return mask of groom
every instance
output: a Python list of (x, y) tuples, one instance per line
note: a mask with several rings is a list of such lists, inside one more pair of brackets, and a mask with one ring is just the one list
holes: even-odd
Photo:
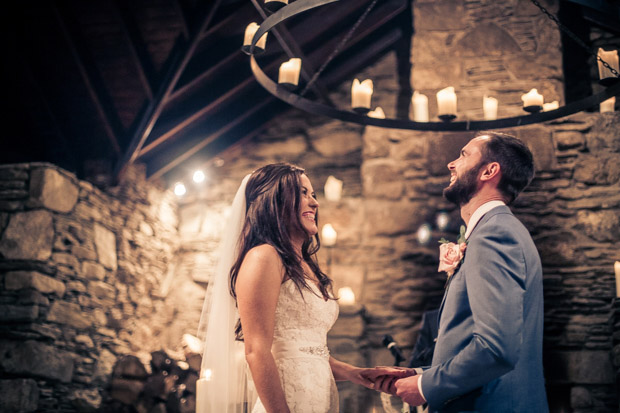
[(534, 174), (533, 157), (526, 145), (513, 136), (485, 131), (472, 139), (461, 151), (459, 158), (449, 163), (450, 183), (444, 190), (445, 198), (458, 205), (463, 219), (467, 223), (466, 244), (455, 245), (451, 252), (458, 255), (452, 264), (448, 261), (448, 273), (454, 272), (449, 279), (439, 313), (439, 331), (431, 367), (417, 374), (410, 370), (408, 376), (397, 380), (386, 378), (378, 381), (375, 388), (397, 395), (412, 406), (428, 403), (430, 412), (548, 412), (542, 365), (543, 309), (542, 272), (539, 255), (528, 231), (507, 207), (530, 182)]

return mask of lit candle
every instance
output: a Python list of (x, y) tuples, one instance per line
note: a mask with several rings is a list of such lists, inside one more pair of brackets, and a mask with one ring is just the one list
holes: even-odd
[[(611, 67), (617, 71), (620, 71), (619, 59), (617, 50), (610, 51), (606, 51), (599, 47), (597, 55), (603, 60), (608, 63)], [(598, 61), (599, 77), (602, 80), (608, 78), (616, 78), (616, 76), (607, 68), (603, 65), (601, 61)]]
[(616, 261), (614, 264), (615, 275), (616, 283), (616, 297), (620, 298), (620, 261)]
[(436, 219), (436, 223), (437, 227), (439, 230), (443, 230), (447, 228), (448, 224), (449, 224), (450, 218), (449, 214), (446, 212), (441, 212), (437, 214)]
[(615, 103), (616, 97), (614, 96), (600, 103), (600, 112), (602, 113), (609, 112), (613, 112), (615, 109)]
[(322, 238), (323, 244), (327, 247), (331, 247), (335, 245), (336, 243), (337, 237), (337, 233), (331, 224), (328, 223), (323, 226), (322, 231)]
[(333, 176), (329, 175), (324, 186), (324, 190), (325, 198), (329, 201), (339, 201), (341, 198), (343, 186), (343, 181), (339, 180)]
[(439, 116), (444, 115), (456, 115), (457, 111), (457, 98), (453, 87), (448, 87), (437, 92), (438, 114)]
[(522, 95), (521, 98), (524, 102), (523, 106), (525, 107), (534, 106), (540, 106), (542, 107), (544, 100), (542, 95), (538, 93), (536, 88), (530, 90), (527, 94)]
[(559, 102), (557, 101), (552, 101), (554, 102), (547, 103), (543, 103), (543, 111), (547, 111), (554, 110), (559, 108)]
[(416, 91), (415, 90), (412, 97), (413, 113), (414, 121), (419, 122), (428, 122), (429, 120), (428, 101), (428, 97)]
[(372, 93), (373, 95), (373, 83), (371, 79), (367, 79), (362, 82), (355, 78), (352, 85), (351, 97), (352, 95), (352, 108), (370, 108)]
[(497, 119), (498, 105), (498, 99), (491, 97), (485, 95), (483, 98), (483, 104), (484, 120), (493, 120)]
[(427, 244), (430, 240), (432, 234), (430, 225), (425, 223), (418, 228), (416, 235), (419, 243), (423, 245)]
[(197, 380), (196, 385), (196, 413), (207, 413), (209, 409), (208, 400), (208, 385), (212, 378), (212, 371), (209, 369), (204, 370), (201, 378)]
[(385, 119), (385, 114), (383, 110), (379, 105), (374, 111), (372, 111), (368, 112), (367, 116), (375, 118), (384, 119)]
[(343, 287), (338, 290), (339, 301), (340, 305), (351, 305), (355, 304), (355, 295), (353, 291), (350, 287)]
[[(244, 46), (250, 46), (253, 38), (255, 34), (259, 27), (258, 23), (252, 22), (246, 28), (244, 38)], [(259, 40), (255, 46), (265, 50), (267, 35), (269, 33), (265, 33)]]
[(289, 61), (282, 63), (279, 70), (279, 74), (278, 83), (290, 84), (294, 85), (298, 85), (301, 66), (301, 58), (290, 58)]

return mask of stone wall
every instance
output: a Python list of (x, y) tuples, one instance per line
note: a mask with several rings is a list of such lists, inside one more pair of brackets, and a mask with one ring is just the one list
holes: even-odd
[(181, 332), (195, 333), (195, 323), (188, 327), (177, 314), (183, 305), (174, 301), (172, 292), (181, 282), (177, 279), (172, 286), (174, 256), (178, 247), (176, 202), (169, 192), (145, 182), (143, 168), (132, 168), (120, 186), (104, 192), (51, 164), (34, 164), (1, 165), (0, 170), (0, 362), (0, 386), (3, 390), (0, 405), (1, 411), (90, 411), (99, 407), (106, 398), (110, 376), (115, 362), (125, 354), (137, 355), (148, 365), (151, 352), (163, 349), (178, 350), (181, 344)]

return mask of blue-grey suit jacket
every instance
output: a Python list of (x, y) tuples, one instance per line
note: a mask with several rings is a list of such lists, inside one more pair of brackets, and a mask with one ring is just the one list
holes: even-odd
[(460, 267), (450, 280), (440, 308), (438, 337), (431, 367), (423, 372), (421, 387), (432, 411), (445, 412), (548, 412), (542, 365), (543, 310), (542, 268), (537, 250), (528, 231), (506, 206), (499, 206), (486, 213), (478, 223), (469, 237), (464, 259)]

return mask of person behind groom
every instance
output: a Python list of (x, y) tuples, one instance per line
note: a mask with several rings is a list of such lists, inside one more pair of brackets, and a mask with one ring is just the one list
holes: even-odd
[(459, 206), (462, 218), (467, 225), (465, 244), (455, 245), (452, 251), (457, 257), (449, 268), (453, 273), (448, 281), (439, 315), (439, 331), (431, 367), (416, 371), (409, 369), (402, 372), (401, 378), (384, 376), (375, 384), (378, 389), (398, 396), (414, 407), (428, 402), (430, 412), (548, 412), (542, 365), (543, 308), (542, 268), (538, 253), (530, 234), (508, 207), (531, 181), (534, 174), (533, 156), (525, 144), (510, 135), (482, 131), (463, 148), (458, 158), (448, 164), (450, 183), (444, 190), (445, 198)]

